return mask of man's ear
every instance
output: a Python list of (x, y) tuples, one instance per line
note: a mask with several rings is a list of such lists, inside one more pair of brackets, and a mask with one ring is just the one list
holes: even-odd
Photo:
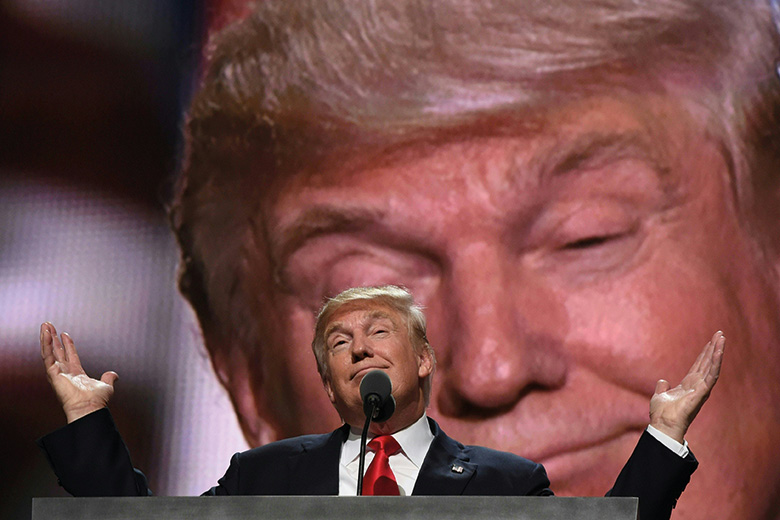
[(428, 377), (433, 371), (434, 365), (433, 358), (429, 349), (424, 347), (418, 356), (418, 377), (421, 379)]
[(218, 343), (209, 338), (205, 338), (213, 367), (222, 386), (227, 390), (237, 415), (242, 432), (248, 444), (252, 447), (263, 445), (276, 440), (278, 436), (276, 431), (265, 419), (262, 415), (262, 404), (258, 400), (255, 393), (258, 383), (250, 370), (250, 364), (243, 349)]
[(335, 394), (332, 388), (331, 382), (330, 382), (329, 378), (323, 375), (321, 375), (323, 385), (328, 396), (331, 402), (335, 404)]

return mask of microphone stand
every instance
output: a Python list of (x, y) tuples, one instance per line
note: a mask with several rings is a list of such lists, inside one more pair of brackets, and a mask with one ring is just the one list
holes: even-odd
[(357, 496), (362, 496), (362, 492), (364, 472), (366, 450), (367, 436), (371, 420), (376, 414), (379, 399), (373, 395), (368, 398), (371, 405), (371, 413), (366, 414), (366, 420), (362, 431), (359, 456), (359, 467), (357, 483)]

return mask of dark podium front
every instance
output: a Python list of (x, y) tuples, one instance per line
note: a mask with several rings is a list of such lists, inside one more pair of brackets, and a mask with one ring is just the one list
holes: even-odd
[(152, 497), (88, 498), (34, 498), (32, 508), (32, 520), (139, 520), (154, 519), (177, 520), (359, 520), (446, 520), (469, 519), (519, 520), (636, 520), (638, 516), (638, 498), (499, 497), (434, 496), (390, 497), (337, 497), (333, 496), (271, 497), (240, 496), (236, 497)]

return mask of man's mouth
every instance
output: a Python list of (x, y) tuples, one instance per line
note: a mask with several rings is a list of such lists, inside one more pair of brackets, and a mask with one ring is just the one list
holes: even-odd
[(366, 366), (359, 369), (350, 376), (350, 380), (354, 380), (355, 378), (364, 376), (364, 375), (373, 370), (385, 370), (389, 367), (381, 366)]

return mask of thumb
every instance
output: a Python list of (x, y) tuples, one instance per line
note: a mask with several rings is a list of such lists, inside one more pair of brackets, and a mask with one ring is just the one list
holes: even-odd
[(663, 379), (660, 379), (656, 384), (655, 390), (655, 394), (660, 394), (669, 390), (671, 386), (669, 382)]
[(100, 381), (107, 384), (113, 388), (115, 382), (119, 377), (117, 373), (113, 371), (108, 371), (103, 374), (100, 379)]

